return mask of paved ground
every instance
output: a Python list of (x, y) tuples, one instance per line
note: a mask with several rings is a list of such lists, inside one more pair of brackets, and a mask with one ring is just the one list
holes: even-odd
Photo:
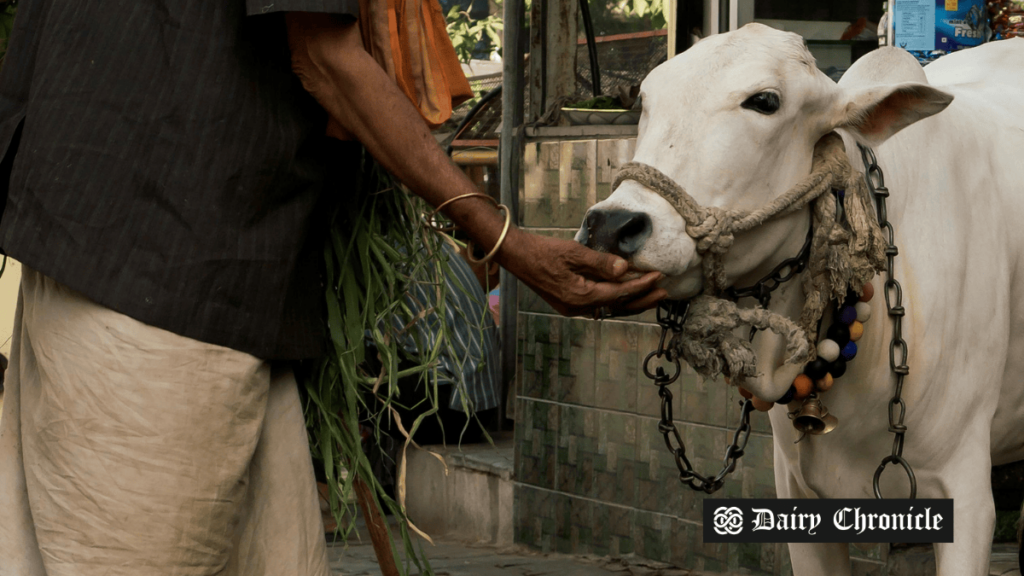
[[(618, 559), (596, 558), (555, 554), (540, 554), (517, 548), (500, 549), (449, 541), (437, 540), (434, 546), (420, 540), (431, 566), (436, 576), (695, 576), (699, 573), (671, 568), (667, 565), (635, 558)], [(336, 575), (355, 576), (381, 576), (372, 546), (364, 531), (360, 531), (363, 540), (352, 539), (347, 547), (342, 543), (330, 544), (331, 567)], [(419, 570), (413, 568), (409, 574), (420, 574)]]
[(990, 576), (1021, 576), (1021, 572), (1018, 568), (1018, 552), (1015, 546), (1007, 544), (994, 546), (990, 571)]
[[(554, 554), (539, 554), (518, 548), (500, 549), (447, 541), (438, 541), (434, 547), (422, 542), (433, 572), (439, 576), (712, 576), (706, 573), (677, 569), (670, 566), (633, 557), (617, 559), (583, 557)], [(332, 544), (330, 550), (331, 566), (335, 575), (356, 576), (381, 576), (372, 546), (367, 537), (361, 542), (353, 540), (347, 547), (342, 543)], [(1010, 545), (998, 545), (994, 548), (990, 576), (1022, 576), (1016, 566), (1016, 549)], [(928, 555), (927, 559), (922, 558), (920, 563), (924, 573), (934, 573), (933, 557), (928, 550), (918, 550), (919, 554)], [(419, 570), (413, 569), (410, 574), (419, 574)]]
[[(439, 541), (435, 547), (428, 547), (427, 553), (431, 567), (437, 576), (676, 576), (690, 576), (693, 572), (663, 567), (650, 563), (603, 560), (561, 555), (542, 555), (514, 549), (503, 550)], [(331, 547), (331, 566), (335, 574), (349, 576), (381, 576), (372, 547), (368, 544), (351, 545), (346, 549), (340, 543)], [(420, 573), (414, 569), (413, 574)]]

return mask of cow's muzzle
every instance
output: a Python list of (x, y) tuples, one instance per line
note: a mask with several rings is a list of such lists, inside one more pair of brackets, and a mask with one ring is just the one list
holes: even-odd
[(608, 252), (628, 259), (640, 250), (653, 231), (650, 217), (645, 213), (622, 210), (612, 210), (592, 209), (587, 214), (584, 223), (576, 239), (591, 249), (603, 252)]

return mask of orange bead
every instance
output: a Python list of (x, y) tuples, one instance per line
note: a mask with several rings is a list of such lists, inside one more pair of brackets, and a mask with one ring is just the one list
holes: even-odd
[(739, 392), (742, 397), (746, 399), (752, 399), (753, 397), (752, 393), (744, 388), (740, 387), (738, 387)]
[(864, 324), (858, 321), (855, 321), (849, 325), (850, 340), (855, 342), (859, 340), (863, 335), (864, 331)]
[(813, 381), (806, 374), (800, 374), (794, 379), (793, 384), (795, 391), (793, 398), (793, 400), (801, 400), (805, 398), (813, 391), (814, 387)]
[(863, 286), (861, 297), (860, 295), (859, 300), (861, 302), (866, 302), (870, 301), (874, 294), (874, 286), (870, 283), (868, 283)]
[(822, 378), (816, 381), (815, 385), (817, 390), (820, 392), (827, 392), (833, 386), (834, 382), (834, 378), (830, 373), (826, 373), (825, 377)]
[(723, 379), (726, 384), (727, 385), (731, 385), (731, 380), (729, 376), (723, 376)]
[(754, 407), (757, 411), (765, 412), (769, 410), (774, 406), (774, 402), (769, 402), (756, 397), (753, 397), (751, 400)]

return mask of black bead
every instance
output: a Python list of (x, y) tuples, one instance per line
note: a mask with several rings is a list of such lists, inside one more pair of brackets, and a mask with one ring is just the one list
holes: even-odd
[(828, 373), (830, 366), (828, 362), (821, 358), (818, 358), (808, 363), (805, 367), (804, 372), (812, 381), (816, 381), (824, 377), (826, 373)]
[(839, 378), (845, 374), (847, 367), (847, 363), (844, 359), (840, 357), (831, 363), (831, 368), (830, 366), (829, 373), (835, 378)]
[(848, 290), (847, 294), (843, 302), (843, 306), (854, 306), (859, 300), (859, 295), (852, 290)]
[(850, 340), (850, 334), (848, 325), (843, 324), (839, 322), (836, 322), (829, 327), (826, 334), (829, 339), (831, 339), (837, 343), (841, 350)]
[(776, 401), (776, 403), (781, 404), (787, 404), (791, 402), (796, 392), (795, 386), (791, 385), (785, 394)]

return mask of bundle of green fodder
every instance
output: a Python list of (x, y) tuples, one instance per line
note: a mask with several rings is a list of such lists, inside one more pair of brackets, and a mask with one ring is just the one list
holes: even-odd
[[(330, 215), (329, 236), (325, 246), (327, 323), (331, 344), (328, 354), (304, 380), (309, 400), (306, 411), (314, 457), (322, 460), (331, 494), (330, 507), (343, 536), (348, 537), (354, 525), (355, 507), (353, 493), (358, 479), (370, 487), (374, 507), (399, 519), (407, 570), (413, 564), (430, 574), (429, 564), (410, 538), (410, 530), (420, 532), (408, 520), (404, 508), (404, 455), (420, 422), (437, 414), (437, 369), (439, 356), (452, 348), (452, 327), (445, 324), (448, 290), (470, 288), (444, 281), (451, 276), (450, 250), (443, 250), (443, 243), (452, 241), (426, 225), (425, 218), (430, 206), (406, 190), (364, 151), (360, 168), (354, 176), (354, 185), (346, 184), (344, 197)], [(363, 450), (359, 422), (371, 429), (375, 441), (396, 426), (404, 437), (395, 496), (391, 497), (371, 471), (371, 463)], [(419, 375), (418, 397), (398, 396), (398, 380)], [(427, 283), (435, 297), (428, 303), (410, 301), (412, 283)], [(401, 422), (397, 409), (419, 405), (419, 415), (413, 422)], [(415, 338), (418, 354), (410, 357), (401, 344)], [(473, 325), (469, 329), (483, 329), (485, 319), (457, 317)], [(397, 566), (403, 566), (397, 545), (391, 542)], [(428, 320), (433, 324), (430, 330), (418, 329)]]

